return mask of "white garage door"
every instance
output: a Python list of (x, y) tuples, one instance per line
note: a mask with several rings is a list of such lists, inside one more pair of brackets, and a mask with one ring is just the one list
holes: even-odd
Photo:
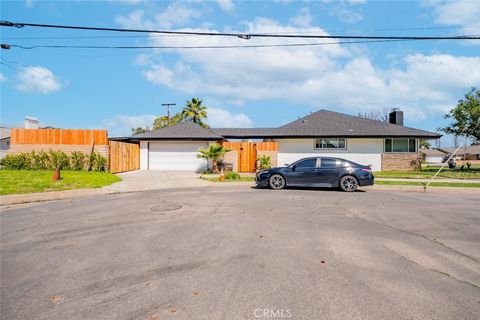
[(149, 161), (148, 165), (150, 170), (195, 171), (199, 172), (205, 170), (207, 165), (206, 160), (196, 158), (198, 148), (203, 147), (208, 147), (208, 142), (149, 142)]

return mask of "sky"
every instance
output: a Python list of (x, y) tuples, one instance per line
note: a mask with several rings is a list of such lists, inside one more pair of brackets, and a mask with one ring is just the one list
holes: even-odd
[[(64, 128), (106, 128), (110, 136), (129, 135), (132, 127), (151, 126), (155, 117), (167, 114), (161, 103), (176, 103), (171, 112), (177, 112), (193, 97), (199, 97), (208, 108), (207, 123), (213, 127), (277, 127), (317, 110), (324, 109), (355, 115), (364, 112), (386, 110), (396, 107), (405, 112), (405, 126), (433, 131), (449, 122), (442, 117), (473, 87), (480, 87), (480, 41), (410, 41), (338, 44), (338, 40), (218, 37), (165, 35), (67, 30), (28, 27), (20, 28), (0, 27), (1, 42), (25, 47), (43, 45), (168, 46), (255, 45), (329, 42), (325, 45), (289, 47), (214, 49), (147, 49), (131, 50), (109, 49), (47, 48), (22, 49), (18, 47), (0, 51), (1, 125), (22, 127), (24, 116), (38, 117), (42, 125)], [(214, 32), (326, 35), (435, 36), (480, 35), (480, 5), (474, 1), (377, 1), (359, 0), (287, 1), (236, 1), (228, 0), (206, 1), (154, 1), (150, 0), (94, 1), (27, 1), (1, 1), (1, 19), (16, 22), (122, 28)], [(442, 140), (442, 147), (452, 143), (448, 137)]]

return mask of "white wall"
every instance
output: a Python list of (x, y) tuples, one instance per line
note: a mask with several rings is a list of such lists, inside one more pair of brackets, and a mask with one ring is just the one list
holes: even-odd
[(346, 139), (346, 150), (321, 150), (315, 149), (315, 139), (275, 139), (278, 144), (278, 165), (282, 166), (286, 164), (290, 164), (304, 157), (321, 156), (328, 156), (342, 158), (366, 165), (371, 165), (374, 171), (381, 171), (381, 156), (383, 152), (383, 146), (384, 140), (380, 138), (372, 138), (368, 139), (360, 138), (354, 139)]
[(148, 170), (148, 142), (146, 141), (140, 141), (140, 169), (143, 170)]

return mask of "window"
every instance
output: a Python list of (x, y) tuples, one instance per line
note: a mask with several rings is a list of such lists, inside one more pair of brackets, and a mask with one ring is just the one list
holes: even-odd
[(385, 140), (385, 152), (388, 153), (413, 153), (417, 152), (417, 150), (416, 139), (412, 138), (388, 138), (386, 139)]
[(315, 141), (315, 149), (346, 149), (346, 139), (344, 138), (317, 138)]
[(321, 168), (335, 168), (341, 163), (337, 164), (337, 160), (333, 158), (321, 158)]
[(310, 158), (312, 159), (308, 159), (301, 161), (298, 162), (294, 165), (298, 168), (314, 168), (316, 167), (317, 159), (315, 158)]

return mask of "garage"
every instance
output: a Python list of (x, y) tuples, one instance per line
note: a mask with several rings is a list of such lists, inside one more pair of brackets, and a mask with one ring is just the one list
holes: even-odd
[(148, 153), (148, 170), (162, 170), (185, 171), (196, 171), (198, 172), (206, 170), (207, 162), (203, 159), (199, 159), (195, 156), (198, 154), (198, 148), (203, 147), (208, 147), (208, 142), (190, 142), (184, 141), (178, 142), (149, 142)]

